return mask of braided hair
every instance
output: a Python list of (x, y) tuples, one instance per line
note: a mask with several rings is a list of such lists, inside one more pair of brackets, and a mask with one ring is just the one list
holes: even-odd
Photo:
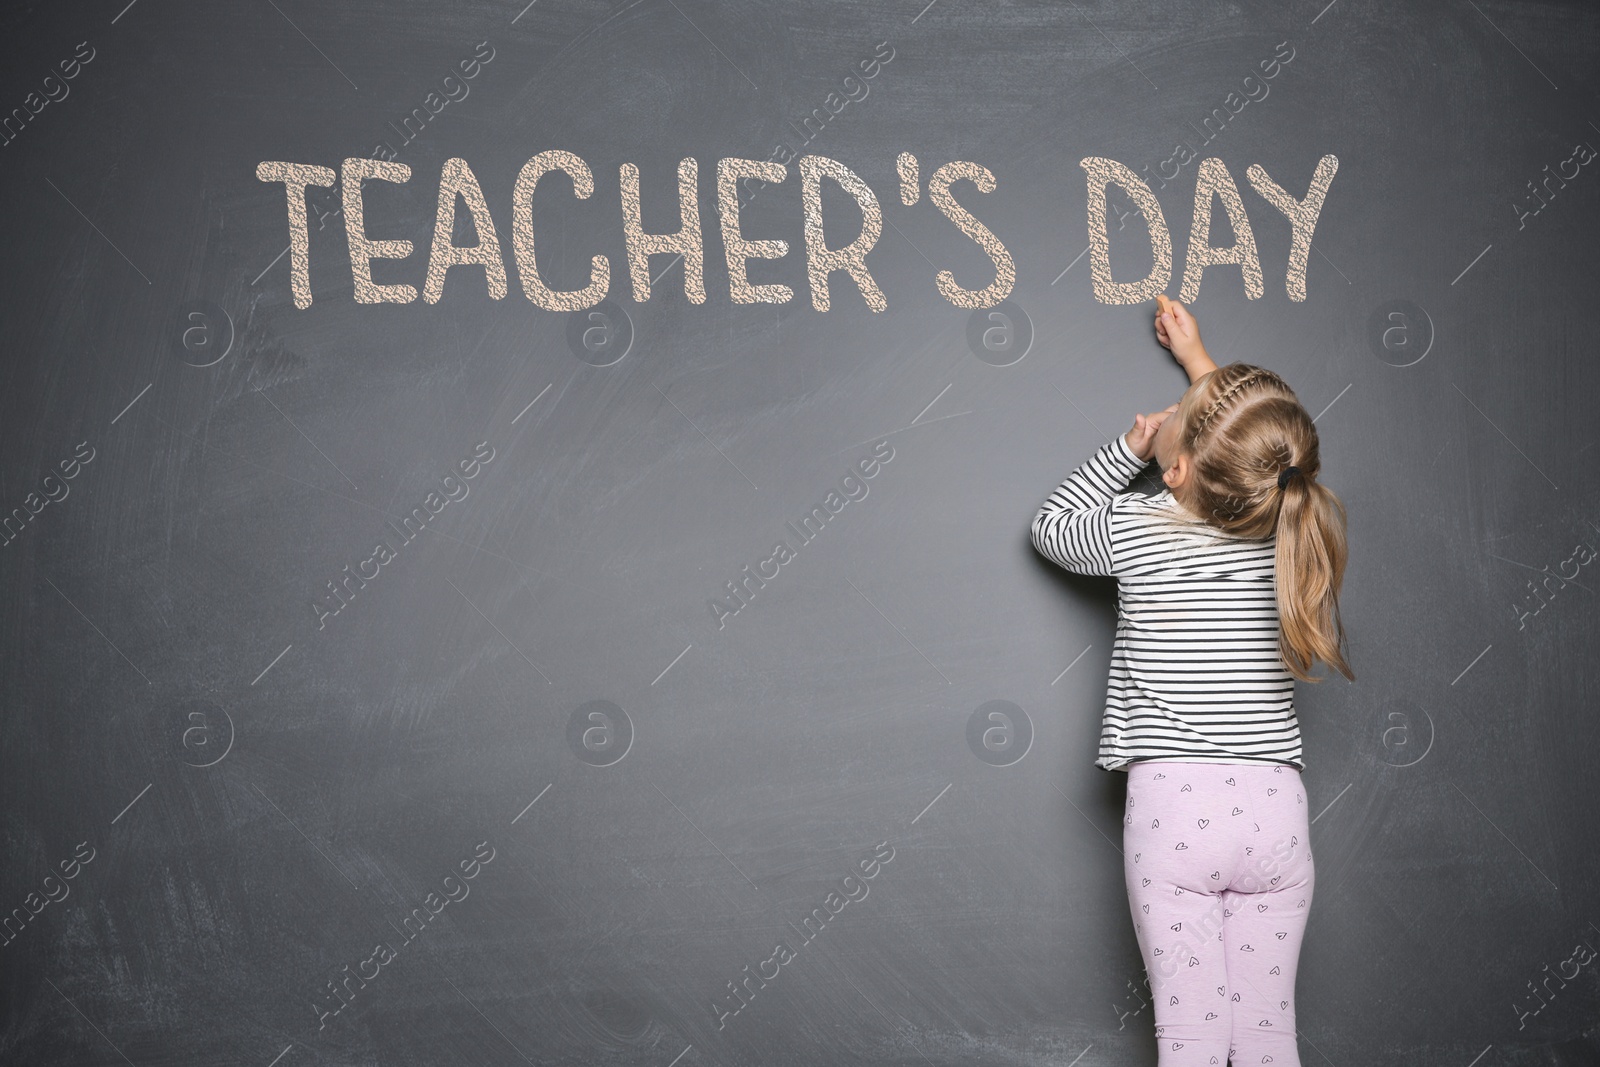
[(1288, 485), (1279, 486), (1281, 476), (1292, 467), (1307, 482), (1314, 480), (1320, 468), (1316, 430), (1290, 386), (1279, 375), (1265, 368), (1237, 362), (1213, 370), (1179, 404), (1179, 450), (1192, 456), (1194, 477), (1173, 495), (1205, 523), (1239, 537), (1260, 538), (1273, 536)]
[(1213, 378), (1214, 398), (1197, 420), (1194, 432), (1196, 439), (1209, 429), (1216, 415), (1230, 405), (1234, 398), (1244, 390), (1261, 382), (1268, 382), (1292, 397), (1293, 393), (1280, 377), (1269, 370), (1240, 363), (1233, 363), (1224, 368), (1218, 368), (1219, 372), (1226, 370), (1230, 374)]

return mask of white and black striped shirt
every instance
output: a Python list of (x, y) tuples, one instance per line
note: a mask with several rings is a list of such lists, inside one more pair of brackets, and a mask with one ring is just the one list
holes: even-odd
[[(1040, 553), (1070, 571), (1119, 579), (1118, 618), (1096, 767), (1125, 771), (1129, 762), (1157, 757), (1202, 762), (1272, 762), (1303, 768), (1300, 728), (1293, 706), (1294, 678), (1286, 671), (1277, 648), (1280, 627), (1275, 584), (1275, 539), (1242, 539), (1198, 522), (1177, 504), (1169, 489), (1150, 496), (1122, 491), (1145, 466), (1120, 435), (1100, 448), (1051, 494), (1032, 522), (1032, 541)], [(1190, 519), (1189, 526), (1173, 525), (1170, 515)]]

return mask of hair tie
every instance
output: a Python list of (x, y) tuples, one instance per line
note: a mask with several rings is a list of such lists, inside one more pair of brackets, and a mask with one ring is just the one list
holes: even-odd
[(1285, 488), (1289, 478), (1301, 470), (1297, 466), (1291, 465), (1280, 472), (1277, 479), (1277, 484), (1280, 490)]

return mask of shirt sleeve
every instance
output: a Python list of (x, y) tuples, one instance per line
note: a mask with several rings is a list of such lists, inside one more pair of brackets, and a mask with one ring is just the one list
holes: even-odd
[(1109, 577), (1115, 574), (1112, 537), (1112, 508), (1117, 496), (1149, 461), (1139, 459), (1127, 444), (1124, 435), (1120, 434), (1099, 448), (1049, 496), (1033, 520), (1031, 528), (1033, 544), (1040, 553), (1071, 572)]

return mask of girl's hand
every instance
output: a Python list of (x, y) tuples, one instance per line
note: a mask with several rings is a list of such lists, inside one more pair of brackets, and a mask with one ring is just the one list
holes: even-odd
[(1157, 295), (1158, 306), (1155, 323), (1157, 337), (1162, 346), (1171, 350), (1180, 363), (1185, 362), (1185, 357), (1197, 347), (1201, 347), (1198, 326), (1192, 316), (1181, 303), (1169, 299), (1162, 295)]
[(1196, 321), (1183, 305), (1158, 294), (1158, 312), (1155, 319), (1155, 328), (1158, 341), (1172, 352), (1176, 360), (1187, 372), (1192, 382), (1216, 366), (1205, 350)]
[(1136, 414), (1134, 427), (1125, 435), (1125, 440), (1134, 455), (1145, 462), (1152, 458), (1154, 450), (1153, 443), (1156, 433), (1164, 421), (1178, 410), (1178, 404), (1174, 404), (1163, 411), (1149, 414)]

